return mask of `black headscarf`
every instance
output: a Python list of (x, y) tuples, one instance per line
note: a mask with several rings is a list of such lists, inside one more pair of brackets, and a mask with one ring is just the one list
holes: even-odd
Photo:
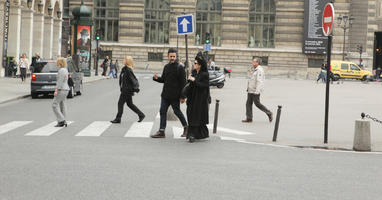
[(196, 57), (195, 58), (195, 59), (201, 67), (200, 71), (202, 72), (206, 72), (208, 71), (207, 67), (207, 63), (203, 56), (202, 55), (198, 53)]

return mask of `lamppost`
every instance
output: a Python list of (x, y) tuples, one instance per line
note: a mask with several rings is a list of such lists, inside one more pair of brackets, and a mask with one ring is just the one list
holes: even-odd
[(357, 45), (357, 50), (358, 50), (360, 55), (359, 62), (360, 63), (359, 66), (362, 67), (363, 67), (362, 64), (362, 58), (363, 46), (361, 45)]
[(344, 62), (345, 56), (345, 41), (347, 28), (348, 30), (352, 25), (353, 21), (355, 18), (351, 16), (345, 15), (341, 16), (340, 15), (337, 19), (338, 21), (338, 25), (344, 30), (343, 45), (343, 52), (342, 59)]

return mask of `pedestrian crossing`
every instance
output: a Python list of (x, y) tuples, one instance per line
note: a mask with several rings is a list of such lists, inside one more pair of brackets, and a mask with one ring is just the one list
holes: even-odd
[[(81, 137), (97, 137), (106, 136), (112, 132), (116, 130), (120, 132), (121, 137), (130, 138), (149, 138), (151, 134), (155, 132), (153, 129), (154, 125), (154, 122), (135, 122), (125, 129), (118, 124), (114, 125), (108, 121), (99, 121), (89, 122), (89, 124), (85, 124), (83, 122), (67, 121), (68, 127), (55, 127), (57, 122), (49, 122), (48, 124), (35, 126), (40, 122), (28, 121), (12, 121), (4, 124), (0, 124), (0, 135), (15, 134), (26, 136), (33, 136), (46, 137), (56, 135), (61, 135), (68, 134), (72, 136)], [(172, 135), (173, 139), (183, 139), (185, 138), (180, 136), (183, 134), (183, 127), (170, 126), (166, 131), (166, 136), (168, 137)], [(230, 132), (235, 135), (248, 135), (253, 133), (244, 132), (220, 127), (218, 128), (223, 132)], [(224, 140), (232, 140), (232, 138), (222, 136), (221, 139)], [(36, 127), (35, 129), (29, 131), (30, 127)], [(72, 123), (76, 128), (72, 129)], [(212, 129), (212, 126), (209, 126), (210, 130)], [(115, 126), (115, 129), (111, 128)], [(211, 132), (210, 132), (212, 137), (212, 130)]]

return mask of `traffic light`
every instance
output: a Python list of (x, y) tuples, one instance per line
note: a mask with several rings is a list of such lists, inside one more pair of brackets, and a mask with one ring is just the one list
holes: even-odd
[(208, 32), (207, 31), (206, 36), (205, 44), (210, 44), (210, 33)]
[(100, 31), (98, 29), (96, 32), (96, 40), (100, 40)]

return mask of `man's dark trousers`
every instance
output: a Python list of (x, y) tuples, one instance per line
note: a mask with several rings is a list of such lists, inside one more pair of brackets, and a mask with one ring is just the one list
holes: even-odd
[(258, 94), (248, 93), (246, 105), (246, 112), (247, 120), (252, 120), (253, 118), (253, 114), (252, 107), (253, 103), (255, 104), (257, 108), (258, 108), (262, 111), (266, 113), (268, 116), (272, 115), (272, 112), (266, 108), (263, 104), (260, 103), (260, 94)]
[(171, 105), (175, 115), (178, 117), (181, 122), (181, 123), (185, 128), (187, 125), (187, 123), (185, 118), (183, 114), (180, 109), (180, 103), (179, 99), (174, 100), (170, 100), (162, 97), (161, 99), (160, 114), (160, 130), (163, 131), (165, 130), (167, 121), (167, 112), (170, 105)]

